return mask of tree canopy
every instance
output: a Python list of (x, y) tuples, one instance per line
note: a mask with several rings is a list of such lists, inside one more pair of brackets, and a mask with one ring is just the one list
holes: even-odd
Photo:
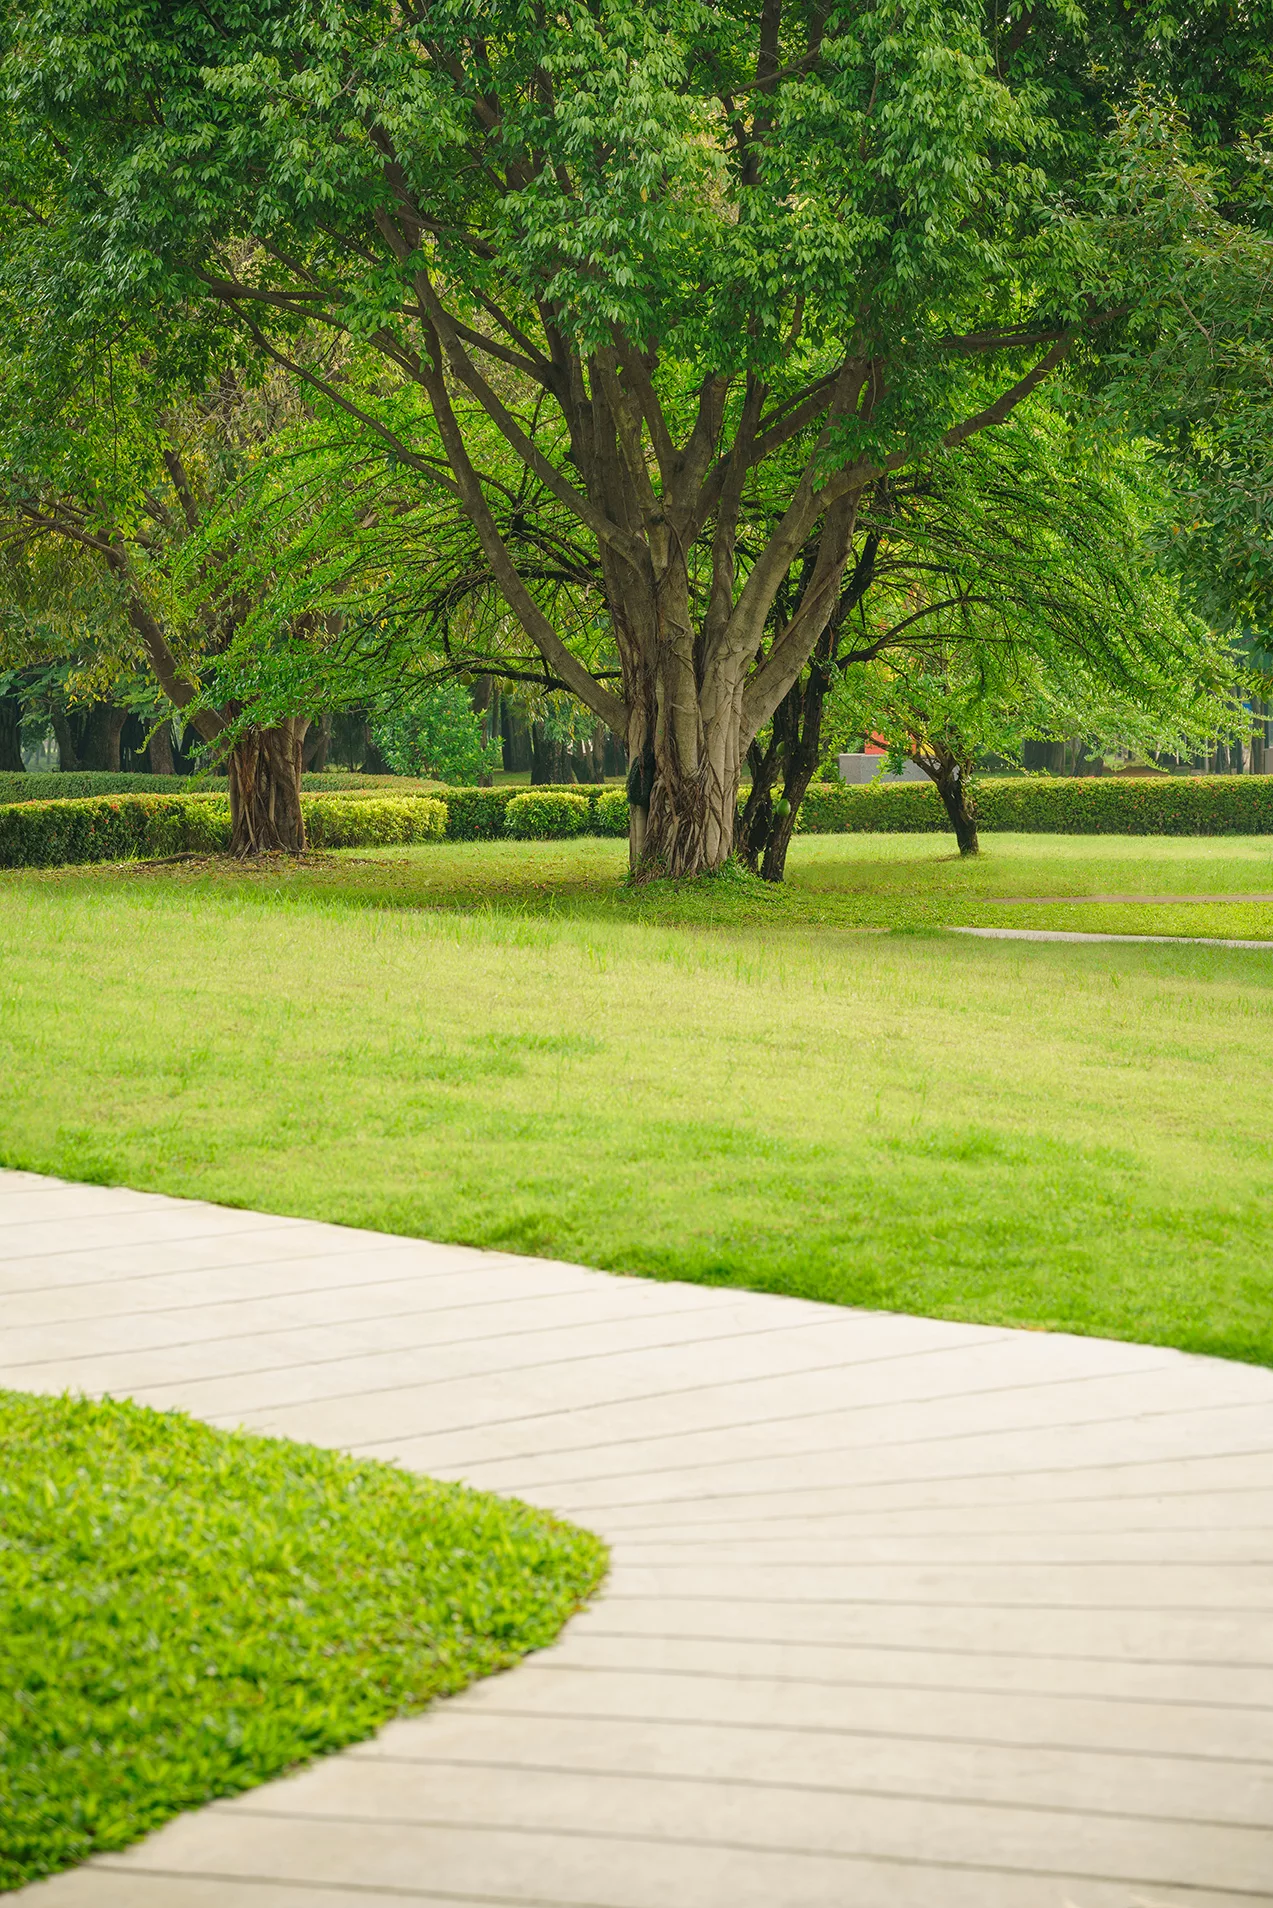
[[(568, 0), (548, 13), (515, 0), (232, 0), (212, 7), (145, 0), (9, 0), (0, 70), (10, 200), (39, 199), (42, 212), (9, 262), (47, 324), (107, 328), (128, 308), (217, 314), (249, 349), (358, 422), (417, 485), (465, 516), (495, 585), (551, 675), (626, 739), (634, 763), (634, 857), (677, 874), (717, 866), (731, 852), (739, 774), (748, 747), (793, 687), (830, 622), (861, 541), (862, 500), (881, 482), (976, 442), (1070, 363), (1106, 409), (1161, 421), (1161, 372), (1198, 296), (1220, 307), (1233, 257), (1266, 262), (1268, 196), (1258, 133), (1272, 102), (1268, 3), (1024, 8), (909, 0), (824, 6), (819, 0)], [(558, 511), (599, 576), (619, 674), (615, 684), (557, 623), (516, 527), (523, 478)], [(1217, 406), (1205, 395), (1191, 436), (1195, 453), (1214, 439)], [(380, 364), (380, 376), (349, 380), (351, 351)], [(1211, 239), (1192, 242), (1203, 200)]]

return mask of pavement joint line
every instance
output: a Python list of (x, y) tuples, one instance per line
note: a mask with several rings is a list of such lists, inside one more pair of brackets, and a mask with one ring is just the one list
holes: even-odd
[[(772, 1673), (688, 1668), (677, 1665), (634, 1665), (622, 1663), (558, 1663), (551, 1660), (551, 1650), (537, 1654), (535, 1669), (545, 1672), (585, 1676), (630, 1674), (683, 1680), (802, 1688), (828, 1686), (866, 1690), (887, 1690), (894, 1686), (877, 1678), (797, 1676), (785, 1671)], [(1120, 1692), (1113, 1698), (1099, 1691), (1077, 1690), (1063, 1691), (1029, 1687), (939, 1683), (907, 1679), (907, 1689), (954, 1696), (981, 1695), (1012, 1701), (1019, 1699), (1079, 1703), (1115, 1701), (1135, 1707), (1178, 1708), (1193, 1711), (1228, 1710), (1239, 1714), (1273, 1715), (1273, 1704), (1203, 1701), (1192, 1698), (1137, 1696)]]
[[(1252, 1485), (1220, 1486), (1201, 1485), (1181, 1490), (1128, 1493), (1118, 1499), (1118, 1503), (1155, 1502), (1163, 1498), (1210, 1498), (1223, 1495), (1245, 1496), (1254, 1493), (1269, 1495), (1273, 1487)], [(803, 1510), (786, 1514), (774, 1514), (756, 1519), (739, 1519), (732, 1517), (699, 1520), (703, 1525), (712, 1527), (741, 1522), (759, 1523), (767, 1528), (783, 1523), (808, 1521), (810, 1511)], [(943, 1509), (1003, 1509), (1002, 1501), (995, 1499), (953, 1499), (946, 1502)], [(685, 1529), (683, 1524), (659, 1522), (641, 1522), (615, 1526), (625, 1533), (629, 1531)], [(1108, 1497), (1075, 1495), (1047, 1499), (1048, 1504), (1110, 1503)], [(898, 1515), (920, 1514), (934, 1507), (925, 1505), (895, 1506), (889, 1514)], [(829, 1517), (840, 1519), (853, 1516), (852, 1508), (828, 1512)], [(901, 1480), (899, 1488), (934, 1480)], [(850, 1486), (844, 1488), (881, 1488), (874, 1484), (867, 1486)], [(638, 1506), (623, 1507), (655, 1508), (659, 1507), (643, 1503)], [(1246, 1453), (1250, 1455), (1273, 1456), (1273, 1453)], [(977, 1474), (970, 1475), (1013, 1475), (1017, 1473)], [(751, 1495), (780, 1495), (772, 1491)], [(680, 1504), (687, 1500), (675, 1499), (671, 1503)], [(1079, 1468), (1101, 1468), (1096, 1465)], [(1204, 1528), (1199, 1525), (1184, 1528)]]
[[(202, 1299), (186, 1304), (148, 1308), (144, 1306), (92, 1315), (94, 1324), (138, 1317), (166, 1316), (238, 1304), (281, 1304), (294, 1299), (325, 1295), (338, 1288), (323, 1285), (280, 1292)], [(372, 1312), (341, 1319), (318, 1320), (307, 1326), (285, 1326), (283, 1330), (316, 1329), (376, 1324), (382, 1320), (413, 1316), (443, 1316), (448, 1310), (475, 1310), (490, 1305), (532, 1303), (542, 1299), (583, 1296), (570, 1287), (559, 1292), (512, 1294), (486, 1299), (472, 1299), (436, 1308), (419, 1308), (404, 1313)], [(54, 1319), (28, 1322), (15, 1330), (56, 1329), (81, 1321)], [(418, 1282), (408, 1275), (400, 1279), (375, 1281), (359, 1285), (359, 1292)], [(87, 1288), (80, 1284), (42, 1289), (54, 1291), (79, 1291)], [(139, 1347), (143, 1350), (173, 1349), (171, 1344)], [(260, 1335), (260, 1327), (254, 1332), (224, 1335), (228, 1337)], [(202, 1340), (178, 1341), (182, 1345), (211, 1342)], [(21, 1294), (0, 1293), (0, 1300)], [(180, 1272), (155, 1276), (186, 1276)]]
[[(1048, 1466), (1025, 1469), (1015, 1466), (1008, 1470), (948, 1474), (944, 1473), (864, 1480), (838, 1486), (773, 1486), (741, 1492), (716, 1491), (704, 1500), (682, 1496), (658, 1500), (634, 1499), (593, 1507), (608, 1514), (619, 1509), (648, 1509), (675, 1504), (724, 1503), (762, 1496), (797, 1496), (830, 1489), (853, 1491), (895, 1489), (987, 1478), (1064, 1476), (1095, 1469), (1124, 1471), (1202, 1459), (1218, 1461), (1249, 1457), (1273, 1458), (1273, 1449), (1256, 1447), (1233, 1451), (1196, 1453), (1187, 1459), (1174, 1455), (1092, 1462), (1068, 1466)], [(1197, 1491), (1178, 1493), (1184, 1495), (1210, 1495), (1210, 1487), (1200, 1487)], [(1146, 1498), (1158, 1495), (1152, 1492), (1138, 1494)], [(1234, 1490), (1247, 1490), (1249, 1486), (1236, 1486)], [(1101, 1500), (1056, 1500), (1061, 1501), (1097, 1501)]]
[[(1273, 1759), (1192, 1751), (1128, 1748), (1101, 1743), (1070, 1743), (1047, 1740), (909, 1730), (889, 1730), (876, 1727), (785, 1722), (766, 1717), (762, 1732), (855, 1740), (954, 1745), (1022, 1753), (1076, 1754), (1118, 1761), (1151, 1759), (1164, 1762), (1273, 1770)], [(758, 1729), (754, 1720), (707, 1717), (669, 1717), (625, 1711), (559, 1711), (540, 1707), (506, 1708), (484, 1703), (480, 1709), (469, 1708), (465, 1714), (514, 1719), (524, 1723), (542, 1720), (613, 1725), (638, 1723), (644, 1726), (728, 1730), (751, 1733)]]
[[(331, 1403), (348, 1397), (383, 1396), (402, 1390), (415, 1391), (453, 1383), (469, 1382), (475, 1376), (507, 1377), (521, 1372), (554, 1370), (559, 1367), (620, 1357), (637, 1357), (664, 1351), (694, 1350), (694, 1341), (672, 1340), (650, 1345), (622, 1346), (603, 1351), (577, 1353), (565, 1358), (525, 1361), (485, 1370), (479, 1374), (462, 1373), (406, 1380), (388, 1386), (358, 1389), (354, 1392), (322, 1393), (312, 1398), (270, 1401), (252, 1407), (258, 1411), (293, 1409), (303, 1405)], [(336, 1366), (364, 1360), (392, 1358), (414, 1350), (428, 1348), (428, 1340), (417, 1346), (391, 1346), (380, 1350), (349, 1352), (322, 1358), (307, 1357), (270, 1367), (253, 1367), (165, 1382), (185, 1388), (197, 1385), (211, 1385), (314, 1368)], [(776, 1334), (819, 1329), (816, 1322), (799, 1322), (786, 1327), (765, 1326), (750, 1330), (714, 1335), (712, 1343), (747, 1341)], [(134, 1358), (202, 1343), (196, 1339), (179, 1346), (142, 1347), (132, 1351), (100, 1351), (77, 1355), (78, 1359)], [(0, 1378), (5, 1371), (30, 1370), (63, 1362), (59, 1357), (15, 1365), (0, 1365)], [(535, 1335), (528, 1333), (491, 1334), (491, 1339)], [(676, 1310), (656, 1316), (668, 1318), (686, 1315)], [(162, 1381), (155, 1381), (141, 1390), (162, 1388)], [(456, 1343), (484, 1342), (480, 1337)], [(586, 1321), (590, 1329), (596, 1321)]]
[[(680, 1443), (685, 1435), (715, 1435), (768, 1426), (833, 1418), (853, 1412), (886, 1408), (880, 1400), (860, 1404), (823, 1407), (815, 1411), (782, 1413), (694, 1428), (692, 1433), (661, 1431), (613, 1440), (609, 1448), (619, 1449), (652, 1442)], [(949, 1392), (920, 1394), (887, 1401), (890, 1408), (957, 1402), (965, 1398), (1002, 1395), (1014, 1391), (1044, 1389), (1074, 1383), (1093, 1383), (1145, 1375), (1170, 1368), (1166, 1366), (1138, 1366), (1107, 1374), (1078, 1373), (1050, 1379), (1025, 1380), (1009, 1385), (988, 1385)], [(547, 1447), (543, 1450), (489, 1458), (455, 1458), (447, 1461), (452, 1466), (464, 1463), (474, 1465), (526, 1462), (595, 1448), (595, 1439), (577, 1444)], [(452, 1438), (452, 1431), (420, 1435)], [(598, 1409), (612, 1408), (608, 1403)]]
[[(1140, 1603), (1078, 1602), (1043, 1603), (1033, 1598), (1016, 1601), (965, 1600), (945, 1596), (934, 1598), (863, 1597), (735, 1594), (733, 1601), (751, 1606), (780, 1603), (785, 1607), (816, 1607), (840, 1609), (979, 1610), (990, 1612), (1033, 1610), (1050, 1613), (1117, 1615), (1144, 1608)], [(1273, 1603), (1266, 1605), (1182, 1603), (1154, 1603), (1151, 1608), (1154, 1615), (1206, 1615), (1234, 1618), (1273, 1617)], [(670, 1594), (676, 1602), (720, 1604), (720, 1591), (697, 1592), (679, 1589), (672, 1592), (641, 1592), (607, 1587), (606, 1599), (640, 1603), (651, 1602)], [(723, 1566), (726, 1577), (736, 1574), (737, 1566)], [(646, 1676), (661, 1672), (643, 1671)]]
[(165, 1881), (208, 1881), (238, 1887), (267, 1887), (353, 1893), (375, 1898), (414, 1901), (466, 1902), (478, 1908), (629, 1908), (625, 1903), (579, 1900), (565, 1905), (559, 1897), (531, 1897), (520, 1893), (515, 1896), (432, 1890), (424, 1886), (403, 1886), (389, 1883), (369, 1884), (346, 1879), (335, 1883), (316, 1883), (310, 1878), (292, 1878), (258, 1874), (231, 1873), (202, 1869), (144, 1869), (102, 1856), (93, 1858), (92, 1866), (104, 1872)]
[[(645, 1770), (628, 1767), (542, 1763), (524, 1760), (505, 1762), (486, 1756), (377, 1754), (359, 1756), (360, 1762), (408, 1767), (490, 1768), (515, 1773), (597, 1776), (607, 1780), (661, 1782), (677, 1785), (765, 1790), (776, 1789), (792, 1793), (920, 1803), (953, 1808), (986, 1809), (987, 1798), (969, 1794), (954, 1795), (938, 1791), (892, 1789), (851, 1784), (824, 1784), (745, 1776)], [(1233, 1829), (1258, 1834), (1273, 1833), (1273, 1820), (1249, 1821), (1226, 1817), (1186, 1817), (1174, 1811), (1168, 1815), (1053, 1802), (994, 1799), (993, 1807), (1007, 1811), (1217, 1829)], [(263, 1813), (252, 1808), (253, 1790), (212, 1807), (236, 1803), (247, 1812)]]
[[(115, 1284), (117, 1279), (109, 1275), (104, 1278), (67, 1282), (51, 1288), (45, 1285), (3, 1289), (0, 1297), (22, 1296), (32, 1293), (46, 1293), (50, 1290), (87, 1290)], [(66, 1248), (44, 1253), (24, 1251), (20, 1260), (63, 1259), (97, 1255), (104, 1251), (120, 1251), (123, 1247), (98, 1245)], [(231, 1233), (211, 1235), (202, 1233), (179, 1236), (148, 1244), (156, 1248), (205, 1243), (214, 1244), (224, 1237), (240, 1237), (257, 1229), (249, 1226)], [(196, 1275), (211, 1268), (164, 1267), (148, 1273), (129, 1272), (126, 1276), (129, 1283), (146, 1281), (167, 1277)], [(234, 1262), (227, 1270), (251, 1270), (255, 1267), (289, 1263), (291, 1259), (275, 1257)], [(289, 1257), (339, 1257), (342, 1248), (333, 1247), (330, 1253), (311, 1251)], [(402, 1240), (402, 1244), (420, 1243), (410, 1240)], [(440, 1276), (437, 1272), (419, 1276)], [(461, 1268), (448, 1268), (452, 1273)], [(359, 1249), (374, 1250), (374, 1246)]]
[[(772, 1381), (751, 1376), (719, 1380), (708, 1384), (685, 1384), (660, 1391), (628, 1395), (621, 1399), (605, 1399), (577, 1406), (557, 1406), (539, 1411), (518, 1413), (506, 1418), (477, 1419), (447, 1430), (446, 1435), (496, 1428), (507, 1423), (528, 1423), (548, 1418), (573, 1416), (587, 1411), (649, 1403), (666, 1399), (704, 1396), (712, 1392)], [(831, 1372), (847, 1371), (923, 1357), (952, 1349), (944, 1345), (916, 1350), (876, 1355), (865, 1358), (839, 1360), (832, 1364), (773, 1374), (778, 1379), (806, 1378)], [(391, 1444), (397, 1449), (403, 1444), (441, 1435), (431, 1430), (393, 1438), (379, 1438), (342, 1444), (343, 1449), (356, 1452), (371, 1452)], [(351, 1397), (384, 1396), (415, 1387), (397, 1385), (376, 1390), (328, 1395), (305, 1403), (338, 1402)], [(270, 1404), (253, 1407), (258, 1410), (295, 1409), (296, 1400), (282, 1405)], [(977, 1342), (988, 1343), (1012, 1337), (1005, 1331), (994, 1340), (984, 1339)], [(764, 1337), (763, 1331), (752, 1336)]]
[[(661, 1478), (746, 1464), (758, 1460), (732, 1455), (725, 1458), (700, 1460), (681, 1465), (666, 1465), (650, 1471), (630, 1470), (551, 1479), (553, 1487), (571, 1487), (581, 1484), (599, 1484), (621, 1479)], [(936, 1442), (948, 1443), (1036, 1428), (1033, 1424), (974, 1428), (957, 1432), (933, 1433), (917, 1438), (890, 1438), (889, 1449), (912, 1449)], [(803, 1447), (767, 1454), (762, 1461), (770, 1466), (821, 1455), (839, 1455), (876, 1447), (870, 1444), (841, 1443), (830, 1447), (823, 1445)], [(1241, 1402), (1222, 1400), (1210, 1405), (1185, 1406), (1169, 1410), (1140, 1412), (1137, 1421), (1164, 1417), (1177, 1418), (1245, 1408)], [(1071, 1431), (1127, 1422), (1124, 1417), (1099, 1417), (1049, 1423), (1048, 1431)], [(503, 1490), (538, 1488), (540, 1481), (529, 1477), (500, 1485)], [(1252, 1400), (1252, 1409), (1260, 1402)]]
[[(323, 1822), (342, 1821), (363, 1828), (396, 1827), (468, 1834), (492, 1834), (628, 1844), (636, 1840), (662, 1847), (729, 1851), (756, 1856), (772, 1856), (959, 1873), (1007, 1875), (1141, 1887), (1193, 1888), (1194, 1893), (1212, 1889), (1210, 1883), (1187, 1883), (1155, 1877), (1111, 1875), (1103, 1871), (911, 1856), (883, 1850), (843, 1850), (735, 1840), (731, 1838), (694, 1837), (624, 1831), (553, 1824), (550, 1828), (513, 1822), (469, 1822), (440, 1818), (431, 1819), (343, 1816), (325, 1811)], [(255, 1809), (246, 1812), (261, 1818), (313, 1823), (315, 1816), (292, 1811)], [(1228, 1885), (1225, 1892), (1245, 1899), (1268, 1901), (1266, 1892)]]
[(1103, 1655), (1086, 1652), (1066, 1653), (1002, 1648), (987, 1649), (879, 1641), (845, 1642), (808, 1641), (764, 1635), (739, 1636), (733, 1633), (706, 1636), (701, 1633), (602, 1629), (589, 1622), (588, 1637), (611, 1637), (622, 1640), (744, 1645), (759, 1647), (806, 1647), (826, 1651), (841, 1649), (904, 1655), (946, 1655), (1037, 1663), (1114, 1665), (1141, 1668), (1171, 1668), (1204, 1670), (1233, 1669), (1263, 1673), (1273, 1671), (1273, 1660), (1265, 1662), (1242, 1659), (1167, 1657), (1131, 1657), (1124, 1654)]
[[(17, 1371), (54, 1363), (76, 1363), (95, 1359), (134, 1358), (297, 1333), (347, 1330), (410, 1318), (437, 1318), (453, 1311), (465, 1312), (479, 1305), (518, 1304), (543, 1299), (575, 1296), (568, 1292), (508, 1296), (434, 1308), (414, 1308), (405, 1312), (373, 1314), (360, 1318), (323, 1320), (130, 1347), (111, 1347), (3, 1364), (0, 1370)], [(596, 1330), (599, 1324), (622, 1325), (708, 1314), (713, 1308), (708, 1304), (637, 1313), (620, 1319), (603, 1320), (583, 1319), (568, 1326), (552, 1324), (436, 1341), (438, 1348), (534, 1337), (549, 1332)], [(403, 1341), (389, 1348), (343, 1352), (336, 1358), (314, 1358), (306, 1355), (287, 1365), (247, 1369), (218, 1375), (216, 1379), (202, 1377), (198, 1382), (216, 1382), (226, 1379), (345, 1362), (370, 1356), (383, 1358), (433, 1347), (433, 1340), (425, 1339), (412, 1342)], [(18, 1326), (15, 1330), (53, 1332), (69, 1328), (70, 1320)], [(90, 1322), (102, 1323), (100, 1316)]]

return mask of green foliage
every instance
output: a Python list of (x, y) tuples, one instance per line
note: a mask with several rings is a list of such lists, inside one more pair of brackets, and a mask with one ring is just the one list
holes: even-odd
[[(1231, 835), (1248, 836), (1273, 833), (1273, 776), (1183, 776), (1145, 777), (1051, 777), (977, 778), (973, 785), (980, 830), (1030, 833), (1209, 836)], [(946, 832), (950, 826), (936, 789), (929, 784), (853, 785), (819, 783), (810, 787), (801, 806), (796, 827), (805, 834)]]
[[(126, 795), (0, 805), (0, 867), (43, 866), (226, 851), (230, 840), (230, 812), (228, 795), (197, 793), (189, 795)], [(392, 798), (352, 792), (347, 795), (302, 794), (302, 806), (310, 844), (320, 849), (440, 841), (446, 833), (447, 805), (433, 797), (417, 795)]]
[(400, 702), (374, 720), (371, 733), (395, 773), (429, 778), (460, 785), (476, 785), (480, 775), (501, 765), (501, 749), (498, 740), (483, 741), (480, 718), (475, 711), (468, 692), (459, 682), (443, 682)]
[(229, 796), (197, 795), (124, 795), (13, 804), (0, 808), (0, 867), (43, 866), (171, 855), (186, 852), (219, 852), (228, 848), (230, 836)]
[(592, 832), (604, 836), (627, 837), (630, 826), (630, 808), (626, 788), (609, 788), (598, 794), (593, 805)]
[(143, 794), (166, 795), (224, 791), (225, 778), (206, 775), (176, 777), (169, 775), (99, 771), (29, 771), (22, 773), (0, 771), (0, 804), (34, 801), (49, 801), (117, 794)]
[[(448, 789), (445, 796), (448, 812), (448, 839), (463, 841), (486, 841), (498, 839), (506, 834), (506, 814), (511, 803), (525, 795), (564, 794), (587, 803), (592, 813), (615, 792), (593, 784), (557, 788), (544, 785), (531, 790), (507, 786), (488, 789)], [(595, 825), (588, 830), (571, 832), (626, 833), (626, 791), (617, 791), (623, 795), (625, 819), (622, 832), (613, 828), (613, 803), (607, 809), (605, 826)]]
[(586, 796), (572, 792), (537, 788), (515, 795), (507, 805), (504, 817), (504, 832), (523, 840), (562, 839), (590, 832), (591, 804)]
[(537, 1510), (303, 1444), (211, 1428), (174, 1411), (0, 1392), (0, 1890), (130, 1844), (181, 1810), (239, 1792), (344, 1745), (547, 1644), (603, 1574), (601, 1543)]
[(307, 840), (315, 848), (341, 848), (443, 840), (447, 830), (447, 808), (445, 802), (425, 796), (395, 799), (353, 794), (346, 797), (318, 795), (301, 797)]
[[(1004, 15), (979, 5), (706, 8), (694, 0), (614, 0), (535, 11), (514, 0), (468, 0), (406, 13), (386, 0), (162, 8), (121, 0), (8, 0), (3, 43), (7, 204), (22, 233), (3, 261), (13, 311), (35, 309), (50, 333), (153, 310), (196, 335), (208, 303), (258, 363), (289, 364), (312, 398), (368, 430), (356, 458), (389, 457), (403, 487), (464, 516), (504, 599), (497, 616), (537, 645), (545, 676), (626, 733), (603, 611), (628, 631), (622, 689), (640, 719), (725, 709), (744, 745), (765, 725), (814, 645), (853, 540), (853, 502), (883, 474), (918, 471), (1002, 420), (1068, 358), (1090, 384), (1152, 385), (1192, 321), (1193, 280), (1167, 269), (1187, 249), (1194, 201), (1225, 229), (1192, 261), (1208, 284), (1223, 279), (1233, 234), (1260, 255), (1242, 285), (1261, 287), (1269, 200), (1257, 140), (1269, 107), (1268, 0), (1193, 8), (1061, 5)], [(226, 701), (315, 687), (303, 655), (313, 602), (288, 583), (277, 672), (233, 652), (212, 672)], [(1179, 175), (1144, 168), (1126, 107), (1148, 83), (1181, 101), (1153, 124)], [(818, 583), (779, 654), (763, 633), (780, 588), (816, 546)], [(386, 609), (412, 596), (391, 577), (398, 507), (339, 505), (384, 555)], [(704, 670), (679, 693), (666, 615), (694, 626)], [(464, 622), (477, 588), (447, 552), (444, 623)], [(654, 607), (653, 576), (685, 600)], [(566, 625), (552, 614), (559, 594), (573, 595)], [(1268, 364), (1259, 325), (1248, 356)]]

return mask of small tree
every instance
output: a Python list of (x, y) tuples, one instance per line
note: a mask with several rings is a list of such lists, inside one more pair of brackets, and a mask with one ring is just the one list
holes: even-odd
[[(1182, 710), (1223, 708), (1225, 687), (1236, 698), (1241, 681), (1225, 642), (1182, 609), (1176, 585), (1157, 568), (1147, 535), (1165, 501), (1150, 452), (1135, 445), (1101, 453), (1056, 408), (1037, 399), (955, 458), (937, 457), (904, 480), (884, 480), (863, 505), (854, 559), (833, 615), (799, 680), (749, 750), (752, 779), (738, 832), (743, 857), (769, 880), (781, 880), (799, 805), (830, 739), (824, 734), (824, 710), (836, 710), (834, 727), (860, 733), (882, 725), (842, 713), (847, 705), (835, 687), (859, 665), (881, 658), (881, 667), (853, 680), (880, 684), (891, 679), (884, 664), (896, 655), (897, 689), (904, 705), (917, 710), (913, 741), (959, 813), (964, 772), (958, 747), (949, 753), (960, 732), (978, 738), (969, 763), (1004, 725), (990, 701), (969, 699), (959, 644), (971, 644), (973, 684), (989, 672), (1010, 686), (1006, 711), (1025, 685), (1050, 682), (1049, 723), (1061, 685), (1070, 685), (1079, 706), (1074, 728), (1089, 730), (1094, 709), (1161, 710), (1160, 726), (1171, 727)], [(909, 680), (918, 692), (919, 659), (944, 656), (936, 677), (931, 660), (922, 664), (923, 693), (915, 704), (904, 703)]]

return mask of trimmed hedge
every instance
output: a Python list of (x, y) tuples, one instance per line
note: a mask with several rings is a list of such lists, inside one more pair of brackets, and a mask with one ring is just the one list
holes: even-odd
[(586, 797), (579, 794), (541, 787), (516, 794), (506, 807), (504, 817), (504, 831), (518, 839), (529, 840), (560, 839), (582, 835), (589, 830), (593, 809)]
[(612, 808), (606, 810), (607, 826), (594, 826), (598, 805), (615, 794), (622, 799), (625, 816), (622, 833), (627, 834), (626, 808), (628, 799), (623, 785), (538, 785), (532, 788), (509, 785), (486, 789), (471, 787), (447, 787), (444, 794), (448, 812), (448, 838), (455, 840), (490, 840), (505, 837), (505, 814), (512, 801), (524, 795), (565, 794), (588, 802), (590, 819), (588, 832), (612, 833)]
[[(143, 773), (85, 771), (65, 772), (5, 772), (0, 772), (0, 804), (80, 798), (105, 795), (136, 794), (167, 795), (226, 791), (226, 777), (205, 770), (190, 776), (160, 776)], [(419, 777), (375, 776), (346, 771), (307, 772), (302, 779), (302, 791), (389, 796), (442, 793), (442, 785)]]
[(355, 847), (443, 840), (447, 830), (447, 809), (444, 802), (424, 796), (400, 798), (318, 795), (302, 795), (302, 807), (308, 840), (312, 846), (324, 848)]
[[(979, 778), (973, 786), (980, 828), (987, 832), (1203, 836), (1273, 834), (1273, 776), (1187, 776), (1141, 777), (1059, 777)], [(805, 833), (876, 832), (945, 832), (950, 826), (934, 785), (896, 784), (886, 785), (817, 784), (810, 787), (801, 805), (796, 826)]]
[[(123, 795), (0, 806), (0, 868), (31, 867), (226, 851), (230, 840), (229, 796), (197, 793), (190, 795)], [(446, 833), (446, 804), (428, 797), (366, 799), (303, 795), (302, 800), (308, 837), (314, 847), (353, 847), (441, 840)]]
[(597, 794), (592, 806), (592, 832), (599, 835), (625, 838), (629, 835), (630, 819), (630, 809), (626, 786), (604, 788)]
[(0, 804), (76, 799), (107, 795), (140, 794), (167, 795), (225, 791), (225, 778), (205, 773), (190, 776), (156, 775), (137, 773), (90, 771), (61, 772), (53, 771), (24, 772), (0, 771)]
[(186, 852), (217, 852), (228, 848), (230, 832), (229, 797), (216, 795), (158, 796), (126, 795), (12, 804), (0, 808), (0, 867), (44, 866), (146, 857), (160, 857)]

